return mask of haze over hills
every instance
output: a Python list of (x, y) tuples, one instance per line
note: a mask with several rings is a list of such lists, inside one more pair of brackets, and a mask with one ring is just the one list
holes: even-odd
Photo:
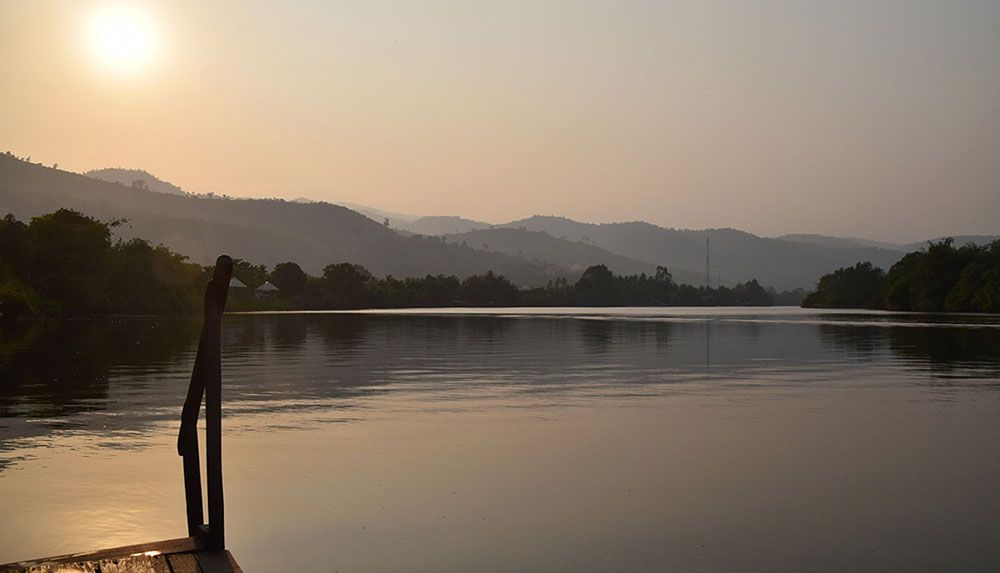
[[(362, 205), (346, 202), (336, 202), (336, 204), (362, 214), (371, 219), (384, 224), (387, 219), (391, 227), (399, 229), (421, 218), (421, 216), (393, 212)], [(315, 202), (308, 199), (306, 202)]]
[[(309, 273), (318, 274), (326, 264), (346, 261), (360, 263), (377, 275), (418, 276), (441, 273), (462, 276), (493, 270), (522, 285), (540, 285), (559, 275), (574, 280), (587, 265), (604, 264), (619, 274), (653, 273), (657, 265), (667, 266), (677, 281), (697, 285), (705, 283), (706, 238), (710, 245), (710, 266), (713, 284), (732, 284), (754, 279), (780, 290), (811, 288), (822, 274), (864, 260), (887, 269), (908, 251), (924, 247), (925, 243), (894, 245), (861, 239), (802, 234), (768, 238), (733, 229), (686, 230), (666, 228), (644, 222), (612, 223), (585, 223), (554, 216), (535, 216), (499, 225), (453, 216), (416, 216), (352, 204), (353, 209), (323, 202), (220, 198), (153, 191), (160, 179), (140, 170), (99, 170), (101, 176), (119, 178), (118, 184), (31, 164), (6, 155), (0, 157), (0, 213), (12, 212), (23, 219), (67, 206), (101, 219), (127, 218), (130, 223), (117, 231), (124, 237), (137, 236), (164, 244), (200, 263), (210, 263), (220, 251), (270, 266), (288, 260), (299, 262)], [(990, 236), (956, 237), (956, 242), (989, 242)], [(136, 174), (144, 175), (149, 190), (130, 186)]]
[(103, 168), (87, 171), (82, 174), (88, 177), (105, 181), (119, 183), (128, 186), (136, 185), (143, 186), (151, 191), (180, 195), (184, 195), (185, 191), (178, 186), (160, 179), (144, 170), (138, 169), (116, 168)]
[(543, 231), (529, 231), (521, 229), (500, 227), (492, 229), (483, 229), (446, 235), (448, 242), (458, 242), (471, 245), (486, 251), (495, 250), (541, 260), (551, 261), (573, 270), (582, 271), (592, 265), (604, 264), (618, 274), (634, 274), (645, 273), (650, 274), (655, 271), (655, 266), (648, 263), (613, 253), (601, 248), (581, 242), (574, 242), (554, 237)]
[(522, 285), (540, 285), (562, 273), (564, 269), (496, 252), (485, 252), (432, 237), (406, 237), (346, 207), (323, 203), (299, 203), (276, 200), (210, 198), (154, 192), (103, 181), (22, 161), (9, 155), (0, 155), (0, 212), (27, 219), (65, 206), (103, 220), (128, 218), (128, 224), (117, 229), (123, 237), (137, 236), (165, 245), (206, 265), (222, 252), (270, 266), (289, 260), (297, 262), (308, 272), (318, 275), (326, 264), (346, 261), (361, 264), (377, 275), (418, 276), (437, 273), (464, 276), (493, 270)]
[(493, 228), (492, 224), (456, 216), (425, 216), (400, 226), (401, 229), (413, 233), (431, 235), (446, 235)]
[(880, 248), (892, 250), (903, 250), (903, 246), (898, 244), (870, 240), (862, 238), (852, 237), (839, 237), (816, 234), (785, 234), (775, 238), (785, 241), (810, 244), (833, 248), (846, 248), (869, 247)]
[[(905, 253), (926, 247), (928, 243), (942, 241), (946, 237), (939, 237), (922, 241), (902, 244), (874, 241), (866, 239), (853, 237), (835, 237), (812, 234), (790, 234), (777, 237), (782, 240), (839, 248), (873, 247), (899, 251)], [(955, 235), (951, 237), (956, 245), (962, 245), (970, 243), (980, 246), (985, 245), (1000, 238), (1000, 235)]]
[(562, 217), (537, 216), (509, 223), (505, 226), (545, 232), (557, 237), (594, 244), (609, 251), (653, 264), (663, 264), (674, 272), (689, 271), (704, 276), (706, 261), (706, 237), (710, 244), (712, 281), (741, 282), (757, 278), (761, 283), (778, 289), (811, 288), (820, 276), (837, 268), (865, 260), (887, 268), (902, 256), (903, 252), (870, 247), (834, 248), (805, 243), (797, 243), (758, 236), (734, 229), (682, 230), (665, 228), (643, 222), (593, 224), (576, 222)]
[[(951, 237), (957, 247), (958, 246), (970, 243), (980, 246), (986, 245), (996, 240), (1000, 239), (1000, 235), (956, 235)], [(946, 237), (938, 237), (938, 238), (906, 244), (901, 246), (902, 250), (907, 252), (921, 249), (927, 246), (929, 242), (938, 242), (944, 240)]]

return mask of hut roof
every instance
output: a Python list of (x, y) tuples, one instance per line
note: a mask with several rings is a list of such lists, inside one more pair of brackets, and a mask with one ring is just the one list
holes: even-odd
[(229, 284), (229, 288), (247, 288), (247, 285), (234, 276), (232, 276)]
[(256, 290), (258, 291), (277, 292), (279, 289), (267, 280), (266, 282), (259, 286)]

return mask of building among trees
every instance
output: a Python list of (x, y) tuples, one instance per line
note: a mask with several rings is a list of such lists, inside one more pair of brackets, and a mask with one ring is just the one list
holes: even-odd
[(255, 290), (255, 294), (256, 298), (274, 298), (279, 294), (279, 289), (269, 281), (266, 281)]

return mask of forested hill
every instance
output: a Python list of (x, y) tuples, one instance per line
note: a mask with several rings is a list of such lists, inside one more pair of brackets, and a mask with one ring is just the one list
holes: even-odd
[(480, 221), (473, 220), (455, 216), (425, 216), (411, 222), (401, 225), (402, 229), (410, 232), (428, 235), (444, 235), (461, 233), (492, 228), (494, 225)]
[(706, 238), (710, 239), (712, 279), (730, 283), (758, 279), (762, 284), (771, 285), (778, 289), (811, 288), (821, 276), (833, 269), (852, 264), (859, 260), (868, 260), (878, 265), (889, 267), (903, 256), (903, 252), (873, 247), (833, 248), (826, 246), (762, 237), (734, 229), (689, 230), (666, 228), (644, 222), (608, 223), (599, 224), (578, 222), (563, 217), (536, 216), (503, 225), (533, 231), (543, 231), (553, 236), (574, 241), (583, 241), (615, 253), (652, 264), (664, 265), (677, 275), (686, 271), (704, 274), (706, 253)]
[[(432, 274), (468, 276), (494, 270), (521, 286), (539, 286), (560, 275), (574, 281), (585, 267), (601, 263), (620, 273), (650, 272), (662, 264), (680, 281), (696, 285), (705, 284), (706, 239), (711, 240), (711, 283), (731, 285), (755, 279), (778, 290), (812, 289), (822, 275), (862, 260), (889, 269), (908, 249), (858, 239), (802, 235), (768, 238), (733, 229), (686, 230), (662, 227), (644, 222), (586, 223), (555, 216), (537, 216), (497, 225), (456, 217), (417, 217), (357, 206), (349, 208), (321, 202), (245, 199), (153, 192), (159, 179), (139, 170), (103, 170), (94, 176), (117, 177), (118, 184), (25, 162), (8, 154), (0, 155), (0, 216), (10, 211), (22, 220), (65, 207), (105, 220), (125, 218), (130, 222), (115, 229), (123, 238), (143, 237), (190, 256), (194, 262), (209, 264), (220, 251), (270, 266), (286, 260), (299, 261), (307, 272), (317, 273), (330, 262), (348, 261), (362, 265), (376, 275), (417, 276)], [(986, 242), (989, 237), (969, 237), (976, 243)], [(132, 184), (141, 178), (146, 184)]]
[[(547, 232), (501, 227), (490, 229), (483, 229), (446, 235), (448, 242), (463, 242), (469, 245), (492, 251), (500, 251), (542, 261), (551, 262), (575, 272), (581, 272), (588, 267), (603, 264), (616, 273), (625, 275), (646, 273), (652, 275), (657, 270), (655, 264), (614, 253), (592, 244), (581, 241), (573, 241), (554, 237)], [(678, 282), (689, 284), (700, 284), (704, 282), (704, 273), (698, 273), (672, 268), (671, 273)]]
[(183, 189), (169, 182), (160, 179), (144, 170), (123, 168), (103, 168), (85, 172), (84, 175), (91, 178), (121, 184), (138, 188), (143, 188), (153, 191), (181, 195), (185, 194)]
[(128, 218), (128, 223), (115, 229), (124, 237), (144, 237), (154, 244), (161, 243), (201, 264), (208, 264), (223, 252), (271, 266), (283, 261), (296, 260), (309, 272), (318, 274), (326, 264), (343, 261), (361, 264), (377, 275), (416, 276), (439, 274), (467, 276), (492, 270), (522, 285), (541, 285), (562, 272), (560, 267), (526, 260), (500, 252), (485, 252), (457, 244), (448, 244), (438, 237), (406, 237), (350, 209), (325, 203), (297, 203), (278, 200), (235, 199), (166, 194), (103, 181), (22, 161), (7, 153), (0, 156), (0, 214), (11, 213), (23, 220), (62, 208), (76, 209), (102, 220)]

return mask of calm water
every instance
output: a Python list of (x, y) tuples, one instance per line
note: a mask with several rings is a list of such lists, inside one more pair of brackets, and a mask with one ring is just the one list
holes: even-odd
[[(334, 313), (227, 316), (224, 327), (225, 471), (229, 546), (247, 571), (758, 571), (1000, 571), (1000, 317), (923, 316), (874, 313), (817, 313), (795, 309), (507, 310), (481, 312)], [(173, 445), (199, 330), (197, 322), (137, 319), (21, 326), (0, 331), (0, 562), (178, 536), (185, 534), (181, 466)]]

